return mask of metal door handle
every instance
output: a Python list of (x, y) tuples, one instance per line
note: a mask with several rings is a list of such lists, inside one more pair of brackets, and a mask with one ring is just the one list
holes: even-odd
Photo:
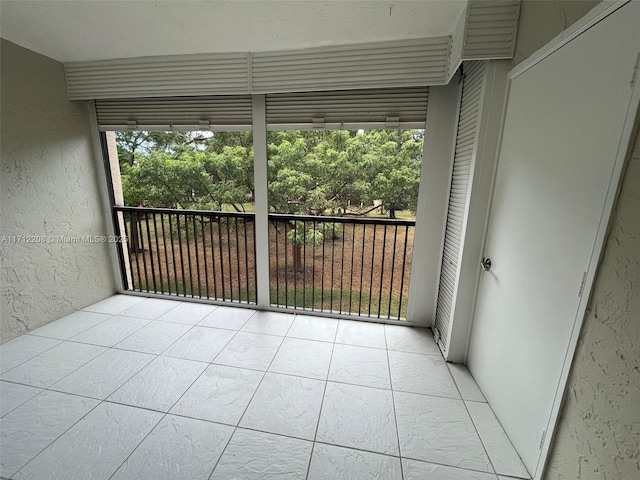
[(490, 258), (483, 257), (480, 263), (484, 271), (490, 271), (492, 263)]

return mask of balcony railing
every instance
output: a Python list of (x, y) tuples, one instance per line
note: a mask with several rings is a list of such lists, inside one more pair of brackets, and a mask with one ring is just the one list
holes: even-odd
[(372, 218), (313, 216), (270, 214), (270, 257), (271, 303), (275, 306), (299, 309), (378, 318), (405, 318), (409, 285), (409, 280), (415, 225), (415, 221)]
[(257, 299), (254, 231), (254, 213), (249, 213), (126, 207), (114, 207), (118, 222), (127, 239), (122, 255), (124, 259), (126, 283), (130, 290), (230, 302), (255, 304)]
[(133, 207), (113, 207), (114, 219), (127, 240), (120, 249), (124, 282), (127, 290), (227, 302), (253, 304), (257, 303), (257, 281), (256, 258), (256, 241), (269, 242), (269, 283), (270, 299), (272, 307), (366, 317), (398, 319), (406, 317), (409, 282), (415, 227), (415, 221), (351, 217), (310, 216), (269, 214), (269, 238), (256, 239), (254, 213), (187, 210)]

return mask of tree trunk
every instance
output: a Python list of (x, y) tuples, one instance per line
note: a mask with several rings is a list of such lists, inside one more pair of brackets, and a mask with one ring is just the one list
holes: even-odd
[(133, 216), (133, 214), (130, 218), (130, 247), (133, 253), (137, 253), (143, 251), (140, 242), (140, 224), (138, 216)]
[(391, 219), (395, 219), (396, 217), (395, 212), (396, 214), (396, 208), (392, 206), (392, 207), (389, 208), (389, 218)]
[(302, 256), (302, 245), (293, 243), (295, 244), (292, 245), (293, 249), (293, 262), (295, 271), (299, 272), (304, 270), (304, 268)]

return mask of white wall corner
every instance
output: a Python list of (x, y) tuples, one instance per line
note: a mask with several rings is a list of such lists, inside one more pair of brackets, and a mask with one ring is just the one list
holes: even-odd
[(416, 220), (416, 226), (407, 311), (407, 320), (417, 325), (432, 326), (435, 316), (436, 302), (448, 201), (448, 188), (451, 182), (452, 163), (455, 149), (456, 129), (462, 85), (458, 73), (449, 84), (430, 88), (425, 134)]

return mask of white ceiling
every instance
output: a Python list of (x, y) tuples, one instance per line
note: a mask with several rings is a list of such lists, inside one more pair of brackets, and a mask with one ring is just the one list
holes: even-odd
[(215, 52), (252, 52), (293, 49), (378, 41), (450, 35), (466, 4), (465, 0), (398, 0), (388, 1), (344, 0), (340, 1), (294, 0), (231, 1), (227, 0), (154, 0), (81, 0), (69, 1), (47, 0), (0, 0), (0, 37), (62, 62), (99, 60), (131, 57)]

